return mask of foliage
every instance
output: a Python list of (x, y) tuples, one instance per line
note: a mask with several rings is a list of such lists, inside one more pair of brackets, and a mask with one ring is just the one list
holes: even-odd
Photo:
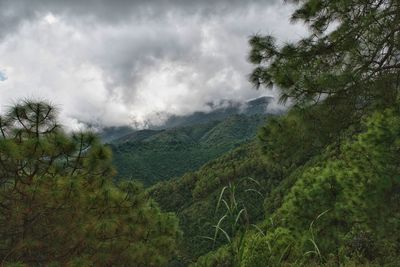
[(259, 144), (270, 168), (278, 172), (276, 175), (288, 175), (297, 168), (305, 164), (315, 156), (320, 155), (327, 146), (334, 146), (339, 147), (342, 141), (346, 139), (349, 135), (357, 133), (361, 131), (360, 117), (351, 117), (351, 111), (350, 106), (343, 107), (331, 105), (330, 101), (306, 108), (294, 107), (284, 116), (269, 117), (266, 124), (260, 130), (258, 134)]
[[(216, 208), (222, 189), (230, 184), (235, 184), (235, 196), (237, 207), (246, 207), (249, 225), (263, 219), (262, 199), (277, 182), (270, 178), (265, 165), (261, 158), (256, 142), (243, 145), (230, 153), (208, 163), (196, 172), (188, 173), (181, 177), (157, 184), (149, 189), (150, 195), (159, 203), (162, 210), (176, 213), (180, 221), (180, 227), (183, 232), (183, 241), (179, 248), (179, 254), (185, 264), (193, 262), (200, 256), (218, 248), (226, 242), (225, 238), (219, 234), (216, 243), (203, 237), (205, 236), (214, 236), (213, 225), (217, 225), (219, 220), (225, 214), (222, 199), (217, 213)], [(259, 194), (246, 190), (255, 187), (255, 183), (251, 181), (246, 177), (252, 177), (260, 183)], [(219, 225), (223, 229), (228, 229), (229, 223), (225, 220)], [(228, 192), (225, 188), (224, 198), (229, 205)], [(224, 258), (229, 251), (216, 253)], [(236, 231), (228, 234), (234, 238)], [(209, 261), (214, 261), (210, 255)]]
[[(213, 238), (209, 237), (204, 237), (213, 241), (213, 246), (217, 241), (218, 235), (221, 233), (226, 240), (228, 251), (230, 256), (229, 261), (230, 266), (239, 266), (241, 262), (243, 253), (245, 234), (249, 227), (248, 211), (244, 203), (237, 198), (237, 190), (241, 183), (247, 181), (252, 182), (256, 185), (260, 186), (259, 182), (249, 177), (248, 177), (237, 182), (233, 181), (229, 181), (228, 185), (222, 188), (218, 200), (216, 207), (216, 211), (217, 213), (220, 207), (224, 208), (225, 212), (219, 219), (217, 224), (213, 226), (215, 228), (215, 232)], [(247, 188), (244, 192), (249, 192), (256, 193), (263, 196), (257, 189), (251, 188)], [(226, 224), (227, 227), (224, 229), (222, 224)]]
[[(177, 222), (173, 215), (162, 213), (135, 182), (112, 185), (113, 170), (108, 149), (98, 143), (94, 136), (86, 133), (67, 135), (57, 123), (52, 107), (44, 103), (25, 103), (18, 105), (0, 119), (1, 140), (0, 145), (0, 223), (0, 255), (4, 265), (116, 265), (163, 266), (176, 249), (177, 255), (171, 264), (201, 266), (396, 266), (400, 265), (400, 162), (400, 111), (399, 104), (400, 68), (400, 3), (396, 0), (290, 0), (298, 6), (291, 18), (309, 25), (310, 35), (295, 42), (278, 46), (272, 36), (254, 35), (250, 40), (251, 50), (248, 60), (257, 65), (249, 79), (256, 86), (277, 86), (281, 89), (280, 101), (293, 103), (286, 115), (270, 118), (258, 134), (258, 142), (251, 141), (259, 125), (265, 121), (263, 116), (235, 116), (221, 122), (214, 122), (171, 130), (136, 132), (112, 144), (119, 175), (142, 180), (148, 185), (165, 180), (148, 189), (148, 193), (157, 201), (163, 211), (177, 213), (184, 238), (175, 246)], [(245, 177), (253, 177), (260, 185), (260, 194), (247, 194)], [(213, 225), (216, 229), (212, 242), (202, 237), (209, 236)], [(167, 180), (202, 166), (199, 170), (173, 179)]]
[(111, 151), (100, 144), (95, 136), (89, 133), (65, 133), (57, 120), (56, 110), (49, 103), (24, 101), (11, 108), (5, 115), (0, 117), (0, 204), (0, 255), (1, 265), (23, 264), (29, 266), (112, 266), (164, 266), (174, 252), (177, 235), (177, 220), (170, 214), (161, 213), (157, 207), (148, 197), (139, 184), (125, 182), (117, 185), (112, 184), (113, 169), (111, 162)]
[(282, 89), (281, 100), (286, 101), (289, 97), (298, 104), (310, 104), (321, 101), (332, 100), (338, 105), (345, 103), (352, 106), (352, 113), (369, 106), (385, 106), (392, 105), (397, 98), (397, 91), (399, 84), (398, 76), (400, 55), (399, 35), (400, 29), (399, 2), (395, 0), (378, 0), (344, 1), (312, 0), (292, 1), (301, 4), (292, 16), (292, 20), (304, 22), (310, 29), (310, 35), (295, 43), (289, 43), (280, 48), (276, 45), (274, 37), (257, 35), (251, 38), (250, 43), (252, 49), (249, 56), (251, 62), (258, 65), (251, 75), (251, 81), (258, 86), (263, 85), (270, 86), (275, 83)]
[[(356, 258), (360, 263), (371, 262), (381, 265), (398, 262), (398, 252), (400, 248), (400, 242), (392, 233), (400, 230), (400, 218), (397, 214), (400, 206), (400, 184), (398, 168), (399, 162), (399, 150), (400, 114), (395, 111), (389, 110), (375, 114), (365, 122), (365, 130), (355, 138), (348, 141), (342, 145), (339, 154), (331, 154), (328, 148), (325, 153), (330, 155), (329, 159), (320, 160), (302, 171), (290, 191), (285, 197), (282, 204), (272, 215), (273, 220), (281, 228), (291, 232), (292, 241), (288, 245), (296, 249), (291, 249), (286, 260), (293, 263), (297, 260), (326, 262), (333, 257), (338, 264), (345, 264), (347, 260)], [(260, 257), (260, 255), (253, 255), (253, 251), (257, 251), (259, 242), (256, 237), (254, 242), (250, 242), (249, 249), (245, 252), (248, 258)], [(328, 210), (318, 221), (312, 230), (308, 227), (316, 215)], [(267, 229), (267, 235), (261, 239), (267, 241), (277, 231), (272, 228)], [(271, 258), (277, 254), (264, 252), (264, 258)], [(305, 253), (311, 250), (315, 250), (317, 245), (318, 253)]]
[(192, 267), (232, 267), (232, 255), (228, 248), (226, 246), (222, 246), (216, 250), (208, 253), (207, 254), (200, 257), (198, 259), (195, 263), (190, 265)]
[[(256, 35), (250, 39), (251, 50), (249, 60), (257, 65), (250, 77), (251, 82), (257, 86), (278, 86), (281, 90), (281, 101), (294, 104), (285, 116), (270, 118), (259, 134), (259, 143), (265, 162), (248, 152), (244, 157), (250, 160), (249, 166), (255, 170), (254, 162), (260, 161), (263, 173), (251, 175), (261, 180), (264, 195), (265, 219), (263, 223), (258, 223), (254, 230), (247, 230), (240, 266), (356, 266), (360, 265), (395, 266), (399, 265), (400, 241), (396, 233), (400, 231), (399, 202), (400, 197), (399, 148), (400, 116), (398, 104), (399, 100), (400, 71), (400, 3), (394, 0), (329, 1), (325, 0), (291, 1), (299, 5), (293, 16), (293, 20), (300, 20), (310, 27), (310, 35), (296, 42), (278, 47), (273, 37)], [(193, 241), (196, 234), (203, 235), (203, 230), (194, 223), (195, 219), (202, 225), (211, 214), (211, 203), (218, 203), (216, 188), (222, 189), (230, 180), (215, 179), (210, 164), (202, 168), (208, 172), (192, 177), (188, 176), (154, 187), (152, 192), (160, 202), (173, 200), (162, 208), (178, 212), (184, 232), (184, 248), (190, 248), (190, 243), (197, 243), (190, 250), (181, 249), (181, 253), (192, 259), (198, 258), (196, 266), (231, 266), (235, 256), (229, 246), (220, 246), (212, 252), (205, 244)], [(182, 192), (181, 199), (173, 194), (167, 199), (162, 186), (171, 189), (166, 192)], [(244, 167), (239, 172), (233, 167), (223, 169), (233, 177), (243, 172)], [(227, 216), (219, 213), (220, 223), (216, 222), (219, 230), (227, 228), (222, 224)], [(234, 237), (227, 233), (229, 241), (240, 240), (241, 231)]]
[(265, 115), (234, 115), (222, 121), (215, 121), (204, 124), (199, 124), (188, 127), (184, 127), (167, 130), (145, 130), (134, 133), (118, 140), (110, 146), (113, 151), (114, 157), (113, 161), (118, 171), (118, 178), (127, 178), (140, 180), (146, 185), (152, 185), (159, 181), (165, 180), (182, 175), (187, 172), (196, 170), (206, 163), (237, 147), (247, 141), (254, 138), (258, 127), (264, 123), (265, 119)]
[(266, 158), (270, 173), (279, 177), (281, 181), (265, 199), (266, 217), (261, 230), (248, 235), (242, 266), (260, 266), (267, 263), (272, 266), (289, 265), (312, 265), (348, 266), (360, 265), (395, 266), (399, 264), (400, 240), (392, 234), (399, 232), (400, 220), (398, 214), (400, 186), (398, 164), (400, 118), (398, 103), (398, 96), (400, 81), (400, 53), (399, 2), (395, 0), (352, 1), (304, 0), (291, 2), (299, 4), (291, 19), (304, 22), (310, 29), (310, 35), (294, 43), (288, 43), (278, 48), (273, 37), (256, 35), (251, 38), (250, 61), (257, 65), (250, 77), (251, 82), (257, 86), (280, 86), (282, 103), (289, 100), (293, 105), (287, 115), (269, 121), (259, 134), (261, 147)]

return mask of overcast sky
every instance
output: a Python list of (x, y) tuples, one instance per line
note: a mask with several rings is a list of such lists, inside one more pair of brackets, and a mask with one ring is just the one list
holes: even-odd
[(2, 109), (22, 98), (30, 97), (49, 100), (60, 108), (62, 119), (70, 126), (77, 127), (82, 121), (109, 126), (123, 125), (155, 118), (161, 113), (183, 115), (194, 111), (207, 110), (207, 102), (217, 102), (222, 99), (243, 100), (276, 93), (264, 90), (257, 91), (246, 81), (252, 67), (246, 60), (249, 49), (247, 42), (250, 35), (257, 33), (275, 35), (281, 43), (298, 39), (305, 34), (304, 26), (290, 24), (289, 17), (293, 7), (280, 0), (127, 0), (0, 0), (0, 105)]

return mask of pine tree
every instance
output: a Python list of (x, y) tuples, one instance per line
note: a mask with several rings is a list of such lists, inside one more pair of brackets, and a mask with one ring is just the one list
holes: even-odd
[(251, 51), (248, 59), (257, 66), (249, 78), (255, 86), (271, 86), (275, 84), (282, 89), (281, 100), (285, 101), (290, 98), (298, 105), (305, 106), (323, 101), (330, 102), (331, 106), (346, 105), (352, 107), (352, 111), (348, 116), (358, 112), (364, 112), (367, 107), (388, 107), (397, 100), (400, 83), (400, 3), (396, 0), (348, 0), (342, 1), (320, 0), (291, 0), (290, 2), (300, 4), (299, 8), (292, 14), (292, 20), (303, 22), (310, 28), (310, 35), (295, 43), (290, 43), (278, 48), (274, 36), (265, 36), (257, 35), (250, 38)]
[(274, 37), (257, 35), (250, 39), (251, 51), (248, 60), (257, 65), (249, 78), (255, 86), (280, 87), (282, 102), (291, 101), (294, 105), (285, 116), (273, 120), (260, 131), (260, 142), (271, 169), (282, 169), (282, 182), (266, 200), (267, 217), (263, 225), (264, 233), (252, 233), (248, 239), (242, 266), (263, 266), (267, 263), (273, 266), (290, 265), (322, 266), (354, 266), (374, 264), (378, 266), (399, 266), (399, 239), (392, 234), (399, 230), (399, 185), (398, 154), (400, 67), (400, 2), (396, 0), (291, 0), (299, 6), (292, 16), (292, 20), (303, 22), (309, 27), (310, 35), (294, 43), (289, 43), (278, 47)]
[(23, 101), (8, 110), (5, 115), (0, 117), (0, 225), (0, 265), (19, 263), (29, 266), (56, 265), (93, 266), (163, 266), (173, 254), (178, 233), (176, 220), (174, 216), (160, 212), (158, 208), (148, 197), (140, 185), (132, 183), (114, 185), (112, 181), (114, 170), (111, 164), (111, 151), (101, 144), (93, 133), (66, 133), (57, 119), (57, 110), (51, 105), (45, 102)]

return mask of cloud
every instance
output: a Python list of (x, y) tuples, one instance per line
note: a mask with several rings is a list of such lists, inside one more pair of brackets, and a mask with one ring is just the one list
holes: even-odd
[(138, 1), (74, 0), (70, 1), (0, 0), (0, 22), (7, 26), (0, 29), (0, 55), (3, 72), (7, 73), (8, 79), (0, 83), (0, 106), (22, 97), (39, 97), (48, 99), (60, 105), (64, 121), (77, 127), (84, 123), (93, 123), (108, 126), (125, 125), (134, 121), (143, 122), (158, 117), (161, 112), (181, 115), (208, 108), (207, 103), (225, 99), (244, 100), (266, 94), (277, 93), (253, 90), (247, 80), (247, 75), (253, 67), (245, 61), (248, 50), (247, 40), (250, 35), (260, 32), (278, 35), (281, 41), (297, 39), (306, 33), (302, 25), (290, 25), (288, 18), (293, 8), (273, 1), (232, 1), (222, 0), (188, 1), (180, 0)]
[(186, 16), (200, 16), (205, 18), (215, 16), (223, 16), (228, 14), (234, 10), (240, 10), (252, 6), (263, 6), (276, 5), (280, 0), (204, 0), (199, 1), (177, 0), (115, 0), (111, 1), (107, 0), (71, 0), (67, 1), (57, 0), (0, 0), (0, 20), (2, 27), (0, 32), (4, 34), (14, 31), (23, 21), (34, 19), (48, 13), (59, 14), (70, 18), (79, 20), (84, 19), (106, 24), (114, 24), (123, 23), (133, 17), (144, 22), (151, 20), (161, 20), (178, 14), (182, 14)]

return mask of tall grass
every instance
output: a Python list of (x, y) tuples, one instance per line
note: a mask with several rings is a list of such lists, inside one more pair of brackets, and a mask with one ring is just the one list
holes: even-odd
[[(214, 226), (213, 224), (214, 232), (213, 237), (205, 237), (213, 242), (213, 249), (221, 234), (226, 241), (230, 252), (232, 256), (232, 260), (231, 265), (234, 267), (239, 266), (243, 255), (244, 247), (244, 241), (246, 233), (250, 225), (248, 213), (244, 203), (237, 198), (237, 191), (240, 184), (246, 181), (260, 187), (259, 182), (252, 178), (249, 177), (242, 179), (237, 183), (230, 181), (227, 186), (223, 187), (219, 195), (216, 205), (215, 214), (217, 214), (222, 208), (224, 211)], [(245, 192), (258, 194), (262, 196), (261, 192), (254, 188), (246, 188)]]

